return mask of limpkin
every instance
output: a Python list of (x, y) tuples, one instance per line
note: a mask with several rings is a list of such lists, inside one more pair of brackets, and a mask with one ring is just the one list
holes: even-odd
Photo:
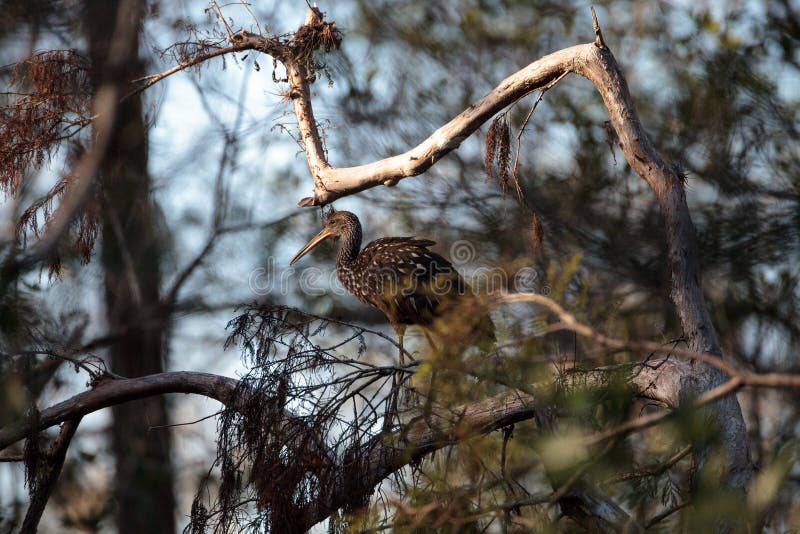
[(429, 342), (436, 349), (431, 333), (459, 342), (484, 346), (494, 340), (494, 326), (488, 314), (482, 309), (470, 287), (449, 261), (427, 248), (436, 242), (414, 237), (385, 237), (372, 241), (361, 250), (362, 228), (358, 218), (352, 212), (332, 210), (328, 216), (324, 228), (305, 245), (291, 260), (292, 265), (327, 238), (342, 239), (336, 261), (337, 276), (346, 289), (363, 302), (379, 309), (386, 315), (398, 338), (400, 365), (404, 362), (403, 336), (408, 325), (418, 325), (422, 327)]

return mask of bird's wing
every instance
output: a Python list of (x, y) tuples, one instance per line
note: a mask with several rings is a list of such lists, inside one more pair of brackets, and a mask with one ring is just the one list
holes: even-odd
[(390, 237), (376, 240), (368, 244), (359, 256), (361, 270), (367, 278), (367, 282), (370, 288), (369, 302), (383, 310), (398, 323), (413, 324), (430, 324), (441, 310), (441, 304), (456, 294), (463, 294), (469, 287), (450, 262), (438, 254), (427, 248), (436, 242), (412, 237)]
[(406, 238), (389, 238), (397, 241), (388, 242), (381, 249), (388, 255), (392, 246), (396, 246), (395, 263), (390, 262), (388, 256), (379, 258), (394, 266), (399, 280), (400, 293), (384, 292), (382, 310), (393, 312), (400, 323), (421, 325), (431, 329), (432, 333), (446, 346), (462, 346), (474, 344), (488, 350), (493, 346), (495, 339), (494, 324), (487, 310), (469, 285), (447, 259), (427, 248), (435, 243), (426, 239)]

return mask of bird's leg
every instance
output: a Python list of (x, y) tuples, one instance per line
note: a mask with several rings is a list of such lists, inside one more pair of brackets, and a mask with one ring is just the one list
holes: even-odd
[(405, 354), (403, 343), (403, 339), (406, 328), (406, 325), (397, 325), (395, 328), (398, 337), (399, 353), (399, 357), (398, 359), (400, 367), (404, 367), (404, 352)]
[[(398, 401), (400, 393), (400, 388), (402, 376), (401, 373), (395, 372), (393, 374), (393, 382), (392, 389), (390, 394), (388, 412), (386, 416), (387, 430), (390, 425), (392, 420), (398, 413)], [(393, 327), (397, 335), (399, 351), (398, 362), (401, 369), (404, 365), (404, 354), (403, 339), (406, 327), (405, 325), (397, 324), (392, 324)]]
[(438, 347), (433, 338), (430, 331), (427, 328), (423, 328), (423, 331), (426, 338), (431, 348), (434, 352), (438, 352)]
[[(437, 367), (435, 363), (431, 372), (429, 385), (425, 403), (423, 410), (423, 415), (428, 423), (430, 415), (432, 412), (432, 405), (435, 400), (434, 396), (435, 392), (435, 384), (437, 377)], [(439, 348), (433, 338), (432, 333), (427, 328), (423, 328), (423, 331), (428, 342), (433, 352), (438, 354)]]

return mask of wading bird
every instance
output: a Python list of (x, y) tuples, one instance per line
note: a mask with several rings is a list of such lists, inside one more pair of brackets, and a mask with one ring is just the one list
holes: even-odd
[(427, 248), (436, 242), (412, 237), (386, 237), (372, 241), (361, 250), (362, 228), (357, 216), (347, 211), (330, 211), (323, 229), (304, 246), (291, 261), (292, 265), (327, 238), (342, 239), (336, 262), (337, 276), (346, 289), (363, 302), (381, 310), (387, 317), (398, 337), (399, 363), (404, 364), (403, 336), (408, 325), (421, 325), (430, 344), (436, 349), (431, 333), (448, 343), (456, 342), (460, 345), (477, 344), (485, 347), (494, 340), (494, 325), (467, 283), (448, 260)]

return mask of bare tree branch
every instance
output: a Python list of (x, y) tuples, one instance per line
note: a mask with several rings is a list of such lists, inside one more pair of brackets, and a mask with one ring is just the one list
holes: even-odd
[[(570, 330), (607, 348), (643, 353), (672, 355), (704, 363), (716, 368), (730, 378), (740, 380), (743, 385), (755, 387), (795, 388), (800, 386), (800, 375), (794, 374), (772, 373), (761, 373), (757, 374), (739, 370), (714, 354), (688, 350), (647, 341), (626, 341), (605, 336), (589, 326), (581, 323), (571, 314), (552, 299), (543, 295), (532, 293), (514, 293), (500, 296), (498, 300), (505, 303), (524, 302), (531, 302), (545, 307), (559, 317), (563, 324), (563, 328)], [(667, 403), (672, 406), (678, 406), (677, 398)], [(651, 362), (656, 366), (662, 362)], [(552, 325), (557, 328), (561, 325)]]
[[(417, 419), (408, 428), (390, 435), (379, 435), (362, 447), (363, 455), (343, 455), (359, 459), (352, 463), (343, 463), (338, 466), (334, 485), (326, 493), (326, 499), (312, 503), (302, 511), (301, 525), (308, 528), (324, 520), (336, 510), (358, 501), (365, 495), (370, 495), (376, 485), (392, 474), (437, 450), (481, 434), (486, 434), (518, 422), (533, 419), (541, 405), (541, 400), (525, 393), (511, 391), (476, 403), (456, 408), (448, 415), (434, 411), (427, 417)], [(638, 532), (642, 529), (615, 503), (588, 485), (577, 485), (564, 490), (558, 501), (564, 511), (580, 523), (599, 531), (623, 531)]]
[(123, 96), (122, 100), (128, 99), (140, 93), (168, 77), (174, 74), (191, 68), (211, 59), (232, 53), (250, 50), (256, 50), (277, 58), (282, 56), (283, 48), (278, 39), (257, 35), (243, 30), (232, 35), (229, 40), (232, 44), (225, 46), (217, 46), (208, 51), (200, 53), (162, 72), (146, 76), (140, 79), (134, 80), (134, 82), (139, 82), (139, 86)]
[[(690, 350), (722, 357), (717, 334), (703, 296), (695, 231), (687, 204), (684, 184), (685, 178), (676, 166), (666, 164), (653, 147), (639, 120), (625, 80), (609, 49), (605, 47), (594, 46), (591, 55), (577, 65), (577, 72), (588, 78), (598, 89), (609, 112), (612, 124), (618, 135), (620, 148), (629, 164), (651, 187), (657, 198), (664, 221), (671, 275), (671, 296)], [(744, 492), (754, 476), (747, 431), (741, 410), (735, 396), (727, 396), (705, 409), (707, 418), (719, 427), (723, 433), (722, 444), (727, 460), (726, 468), (712, 475), (732, 489)], [(717, 366), (711, 366), (707, 363), (696, 366), (687, 377), (680, 395), (687, 398), (719, 386), (726, 379)], [(700, 470), (704, 470), (708, 447), (695, 450)], [(720, 530), (724, 531), (729, 528), (723, 525)]]
[[(234, 379), (204, 373), (182, 372), (156, 374), (134, 379), (104, 379), (90, 389), (42, 411), (37, 430), (42, 430), (71, 419), (121, 403), (150, 396), (168, 393), (195, 393), (217, 400), (227, 405), (233, 397), (238, 381)], [(30, 421), (25, 420), (12, 424), (0, 429), (0, 450), (26, 437), (32, 430)]]
[(33, 534), (37, 532), (40, 519), (61, 472), (69, 445), (80, 423), (81, 417), (79, 416), (69, 420), (64, 423), (58, 436), (49, 448), (45, 459), (46, 463), (44, 476), (42, 476), (38, 483), (22, 525), (20, 532), (26, 534)]
[(594, 44), (577, 46), (559, 51), (540, 59), (502, 81), (495, 89), (432, 134), (420, 144), (404, 153), (356, 167), (340, 168), (330, 166), (324, 154), (320, 151), (321, 143), (311, 105), (303, 96), (309, 94), (308, 81), (289, 66), (293, 103), (310, 169), (315, 182), (314, 195), (300, 200), (300, 206), (318, 206), (327, 204), (339, 198), (380, 185), (393, 186), (401, 179), (421, 174), (448, 153), (459, 147), (461, 143), (494, 115), (533, 91), (544, 88), (568, 72), (573, 72), (575, 63), (581, 61), (595, 49)]
[[(533, 395), (512, 391), (453, 411), (450, 415), (435, 414), (411, 424), (408, 429), (387, 436), (379, 435), (366, 444), (360, 445), (367, 454), (361, 455), (342, 455), (346, 457), (364, 458), (358, 468), (345, 461), (337, 463), (337, 483), (326, 495), (324, 501), (317, 502), (303, 511), (302, 523), (309, 527), (325, 519), (332, 513), (354, 499), (371, 493), (374, 486), (391, 474), (431, 452), (479, 434), (488, 433), (513, 423), (533, 418), (537, 409)], [(239, 384), (237, 380), (203, 373), (172, 372), (131, 379), (105, 379), (90, 390), (42, 411), (36, 429), (31, 428), (31, 421), (24, 420), (0, 430), (0, 450), (24, 438), (33, 430), (39, 430), (119, 403), (149, 396), (167, 393), (196, 393), (218, 400), (227, 405), (243, 400), (234, 393)], [(570, 509), (581, 510), (581, 514), (619, 527), (632, 524), (630, 517), (615, 504), (600, 494), (583, 486), (578, 489), (569, 489), (561, 497)]]
[[(303, 510), (302, 523), (310, 527), (359, 496), (370, 494), (375, 485), (393, 473), (436, 450), (480, 434), (485, 434), (514, 423), (535, 418), (548, 395), (543, 392), (541, 396), (517, 391), (510, 391), (448, 412), (433, 412), (428, 417), (416, 420), (401, 432), (377, 436), (365, 444), (358, 445), (366, 454), (344, 454), (343, 458), (360, 458), (358, 467), (346, 462), (337, 462), (337, 484), (319, 501)], [(212, 374), (189, 372), (169, 372), (132, 379), (104, 379), (91, 389), (42, 411), (35, 429), (30, 420), (24, 420), (0, 429), (0, 451), (27, 436), (33, 431), (46, 428), (122, 402), (165, 393), (196, 393), (216, 400), (235, 408), (246, 399), (235, 394), (240, 381)], [(563, 491), (561, 504), (568, 507), (578, 517), (591, 517), (595, 528), (610, 528), (616, 531), (636, 528), (630, 517), (604, 496), (585, 483), (580, 483)], [(772, 387), (800, 387), (800, 377), (793, 375), (762, 375), (741, 373), (696, 399), (696, 406), (706, 405), (726, 396), (745, 386)], [(668, 411), (643, 416), (602, 432), (586, 436), (582, 441), (585, 447), (645, 429), (667, 419), (674, 412)], [(650, 376), (631, 369), (631, 383), (640, 395), (667, 403), (672, 399), (675, 408), (680, 402), (678, 394), (657, 390)], [(601, 375), (609, 371), (595, 370), (584, 373), (571, 373), (563, 377), (563, 385), (602, 385)], [(658, 386), (679, 388), (680, 384), (669, 379)], [(658, 368), (653, 362), (645, 362), (641, 368)], [(332, 451), (322, 451), (329, 459), (334, 457)], [(664, 375), (675, 376), (674, 370), (667, 370)], [(674, 361), (666, 360), (664, 366)]]

